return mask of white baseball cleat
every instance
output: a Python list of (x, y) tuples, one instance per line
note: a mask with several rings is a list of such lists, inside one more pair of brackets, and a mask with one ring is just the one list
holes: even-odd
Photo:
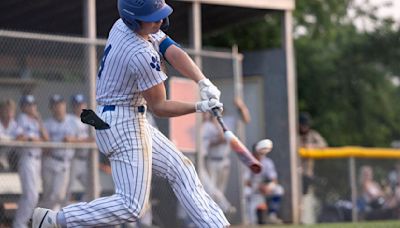
[(39, 208), (35, 208), (32, 217), (32, 228), (60, 228), (60, 226), (58, 226), (56, 222), (57, 212), (54, 211), (49, 209), (43, 208), (37, 207)]

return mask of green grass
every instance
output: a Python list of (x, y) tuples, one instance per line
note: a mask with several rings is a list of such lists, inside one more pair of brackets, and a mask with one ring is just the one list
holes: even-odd
[(250, 228), (399, 228), (400, 226), (400, 220), (396, 221), (372, 221), (368, 222), (350, 223), (329, 223), (310, 225), (277, 225), (257, 226), (232, 226), (235, 228), (245, 228), (243, 227)]

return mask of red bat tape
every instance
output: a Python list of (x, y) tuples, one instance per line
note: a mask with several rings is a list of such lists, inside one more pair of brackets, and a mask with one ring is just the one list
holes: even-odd
[(252, 172), (257, 173), (261, 172), (262, 168), (261, 164), (243, 144), (232, 132), (228, 130), (222, 118), (221, 110), (219, 108), (215, 108), (212, 110), (214, 115), (217, 119), (224, 132), (225, 139), (230, 143), (231, 148), (235, 151), (239, 158), (245, 165), (249, 167)]
[(224, 134), (226, 139), (230, 144), (231, 148), (236, 152), (239, 158), (244, 164), (250, 168), (252, 172), (256, 173), (260, 173), (262, 169), (262, 165), (261, 164), (251, 153), (235, 135), (230, 131), (225, 131)]

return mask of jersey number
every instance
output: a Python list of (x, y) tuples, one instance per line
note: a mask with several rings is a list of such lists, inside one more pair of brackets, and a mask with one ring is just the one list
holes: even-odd
[(111, 48), (111, 45), (109, 45), (104, 51), (104, 52), (100, 65), (99, 71), (97, 76), (99, 77), (97, 78), (100, 78), (103, 70), (104, 68), (105, 61), (109, 52)]

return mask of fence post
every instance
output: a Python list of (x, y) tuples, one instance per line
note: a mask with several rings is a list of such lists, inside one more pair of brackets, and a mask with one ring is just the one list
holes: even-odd
[(357, 200), (357, 190), (356, 173), (356, 169), (355, 158), (353, 157), (349, 157), (349, 178), (351, 190), (352, 211), (352, 222), (357, 222), (358, 220)]
[[(96, 106), (95, 97), (95, 83), (97, 70), (97, 66), (96, 45), (92, 43), (88, 44), (85, 51), (86, 59), (88, 64), (87, 73), (89, 89), (89, 107), (95, 110)], [(84, 22), (85, 36), (93, 41), (96, 39), (96, 0), (84, 0)], [(90, 183), (88, 183), (88, 187), (90, 188), (89, 195), (92, 200), (98, 197), (100, 191), (99, 187), (99, 183), (98, 154), (96, 150), (91, 150), (91, 155), (89, 159), (90, 177)], [(94, 131), (92, 131), (92, 135), (94, 135)]]

